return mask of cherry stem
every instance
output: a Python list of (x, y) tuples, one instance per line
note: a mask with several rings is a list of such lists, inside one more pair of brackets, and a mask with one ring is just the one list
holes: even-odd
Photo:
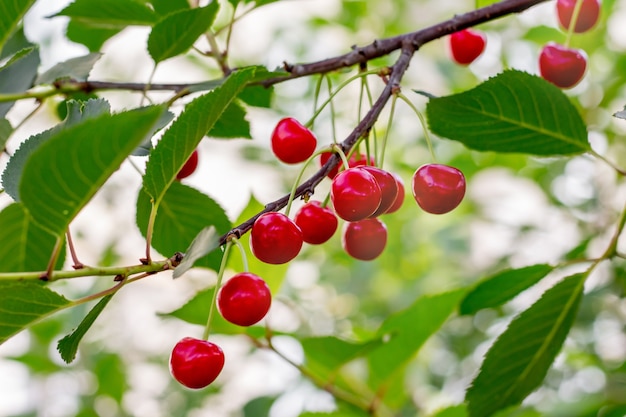
[(246, 251), (240, 241), (234, 236), (233, 235), (230, 239), (231, 242), (233, 242), (239, 251), (241, 255), (243, 267), (243, 272), (249, 272), (249, 268)]
[(78, 258), (73, 241), (72, 237), (71, 232), (68, 227), (68, 230), (66, 236), (68, 246), (73, 263), (73, 268), (76, 269), (80, 269), (86, 266), (78, 259)]
[(382, 148), (380, 154), (380, 159), (376, 161), (378, 162), (378, 167), (382, 169), (384, 161), (385, 152), (387, 144), (390, 129), (392, 125), (395, 112), (396, 103), (398, 98), (398, 94), (394, 94), (391, 101), (391, 107), (388, 121), (382, 143)]
[(203, 334), (202, 339), (208, 340), (210, 332), (210, 328), (212, 321), (216, 305), (217, 295), (221, 286), (222, 281), (223, 277), (226, 267), (230, 250), (233, 244), (233, 240), (228, 240), (226, 243), (223, 255), (217, 277), (217, 281), (215, 285), (206, 325)]
[(298, 186), (308, 165), (318, 156), (327, 151), (325, 148), (316, 152), (312, 155), (305, 161), (294, 182), (290, 193), (287, 205), (285, 211), (285, 216), (289, 216), (290, 211), (296, 192)]
[(618, 174), (622, 176), (626, 176), (626, 170), (624, 170), (619, 167), (611, 161), (602, 155), (593, 150), (589, 150), (588, 152), (592, 155), (606, 163), (608, 165), (615, 170)]
[(436, 163), (436, 159), (429, 130), (427, 128), (427, 124), (426, 120), (424, 116), (410, 100), (401, 92), (396, 93), (397, 97), (403, 100), (415, 113), (420, 120), (424, 134), (425, 139), (430, 152), (433, 163)]
[[(313, 109), (314, 113), (317, 111), (318, 107), (318, 102), (320, 98), (321, 91), (323, 80), (326, 76), (326, 74), (321, 74), (316, 83), (314, 94), (313, 103)], [(314, 127), (314, 119), (309, 122), (311, 123), (310, 124), (309, 129), (313, 129)]]
[(350, 77), (339, 85), (335, 91), (331, 93), (327, 99), (324, 102), (316, 111), (311, 118), (305, 125), (306, 127), (310, 127), (315, 119), (316, 119), (324, 108), (331, 103), (334, 98), (339, 92), (353, 81), (362, 77), (369, 75), (377, 74), (380, 70), (369, 70), (371, 71), (360, 72), (354, 76)]
[(575, 29), (580, 13), (582, 6), (584, 0), (577, 0), (573, 11), (569, 26), (567, 29), (567, 33), (564, 47), (569, 47)]
[[(333, 143), (337, 143), (336, 126), (336, 119), (335, 115), (336, 115), (334, 102), (332, 100), (329, 105), (330, 105), (331, 128), (331, 134), (333, 142)], [(329, 95), (332, 95), (332, 83), (329, 77), (327, 76), (326, 76), (328, 91)]]
[(145, 262), (149, 265), (151, 262), (151, 244), (152, 238), (156, 217), (158, 210), (158, 203), (153, 202), (152, 205), (146, 232), (146, 253)]

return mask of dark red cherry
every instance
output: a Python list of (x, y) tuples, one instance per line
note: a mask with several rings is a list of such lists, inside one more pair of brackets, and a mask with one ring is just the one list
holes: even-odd
[(368, 261), (377, 258), (383, 251), (386, 245), (387, 239), (387, 230), (385, 225), (379, 218), (369, 218), (361, 221), (346, 223), (343, 230), (342, 243), (344, 250), (351, 256), (357, 259)]
[(573, 87), (580, 82), (584, 75), (587, 61), (586, 55), (583, 50), (572, 49), (553, 43), (547, 43), (542, 50), (539, 59), (539, 67), (541, 76), (546, 80), (561, 88), (569, 88)]
[(395, 179), (392, 174), (374, 166), (367, 165), (365, 166), (361, 166), (361, 168), (371, 173), (375, 178), (381, 190), (381, 202), (378, 208), (370, 217), (376, 217), (385, 212), (393, 205), (398, 193), (398, 187)]
[(394, 173), (390, 173), (394, 176), (398, 188), (398, 192), (396, 198), (391, 206), (386, 210), (384, 214), (388, 214), (393, 213), (399, 210), (403, 203), (405, 195), (404, 183), (400, 176)]
[(295, 118), (284, 118), (278, 122), (271, 136), (271, 146), (273, 151), (277, 158), (283, 162), (290, 164), (300, 163), (308, 159), (313, 153), (317, 145), (317, 139), (310, 130), (301, 124)]
[[(600, 12), (600, 2), (597, 0), (583, 0), (581, 8), (574, 28), (574, 32), (579, 33), (585, 32), (591, 29), (598, 21)], [(556, 8), (559, 21), (562, 27), (568, 30), (570, 26), (577, 0), (557, 0)]]
[(192, 153), (178, 173), (177, 174), (175, 179), (180, 180), (189, 176), (195, 171), (198, 165), (199, 159), (198, 152), (196, 148)]
[(294, 221), (301, 230), (304, 241), (310, 244), (321, 244), (329, 240), (335, 232), (338, 226), (338, 221), (336, 216), (332, 210), (328, 207), (323, 207), (319, 201), (311, 201), (303, 205), (295, 216)]
[(341, 172), (335, 177), (331, 186), (331, 198), (335, 212), (339, 217), (347, 221), (356, 221), (364, 219), (370, 216), (376, 211), (380, 204), (381, 200), (381, 190), (374, 176), (360, 167), (355, 167)]
[(214, 381), (220, 373), (223, 368), (225, 360), (223, 352), (219, 346), (206, 340), (202, 340), (189, 337), (185, 337), (176, 344), (172, 351), (170, 359), (170, 371), (173, 377), (180, 383), (188, 388), (197, 389), (206, 387)]
[(464, 65), (468, 65), (481, 55), (485, 48), (486, 44), (486, 38), (485, 34), (477, 30), (471, 29), (465, 29), (451, 34), (449, 38), (450, 47), (453, 59), (459, 64)]
[(252, 226), (250, 240), (251, 249), (254, 255), (260, 260), (266, 263), (273, 264), (282, 264), (288, 262), (297, 256), (303, 244), (302, 233), (298, 226), (285, 215), (277, 212), (268, 212), (259, 216)]
[(464, 197), (466, 186), (465, 178), (462, 172), (456, 168), (445, 165), (435, 164), (429, 164), (421, 167), (414, 173), (412, 185), (413, 193), (415, 199), (420, 207), (425, 211), (434, 214), (441, 214), (449, 212), (458, 206)]
[(231, 323), (241, 326), (250, 326), (258, 322), (265, 317), (271, 305), (271, 292), (265, 281), (256, 275), (248, 272), (236, 274), (232, 277), (223, 285), (219, 291), (217, 299), (217, 304), (220, 312), (224, 319)]

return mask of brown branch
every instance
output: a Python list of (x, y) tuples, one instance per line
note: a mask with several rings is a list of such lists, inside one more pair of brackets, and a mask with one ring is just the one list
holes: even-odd
[[(352, 52), (341, 56), (313, 63), (296, 65), (287, 68), (291, 75), (266, 80), (261, 83), (268, 86), (291, 79), (309, 75), (323, 73), (369, 61), (400, 49), (402, 53), (390, 69), (391, 73), (386, 86), (369, 111), (355, 128), (340, 145), (344, 153), (348, 152), (357, 141), (371, 130), (389, 99), (400, 86), (400, 82), (408, 67), (413, 54), (424, 44), (459, 30), (514, 13), (520, 12), (546, 0), (507, 0), (461, 15), (422, 30), (391, 38), (380, 40), (361, 48), (354, 48)], [(234, 235), (238, 237), (249, 231), (257, 218), (267, 212), (278, 211), (287, 205), (290, 195), (288, 194), (264, 206), (264, 210), (234, 228), (220, 238), (220, 245), (225, 244), (229, 236)], [(294, 198), (313, 193), (314, 189), (341, 160), (336, 153), (313, 175), (297, 187)]]

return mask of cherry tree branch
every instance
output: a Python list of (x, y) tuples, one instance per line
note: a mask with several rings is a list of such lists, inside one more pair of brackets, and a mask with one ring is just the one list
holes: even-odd
[[(368, 61), (391, 53), (397, 50), (401, 51), (400, 56), (390, 69), (390, 75), (386, 86), (372, 107), (355, 128), (339, 145), (345, 154), (362, 138), (371, 130), (391, 96), (400, 89), (400, 82), (409, 65), (411, 59), (420, 47), (429, 42), (463, 29), (513, 13), (518, 13), (546, 0), (506, 0), (501, 2), (457, 16), (422, 30), (394, 37), (376, 41), (369, 45), (359, 48), (353, 48), (353, 51), (347, 54), (313, 63), (292, 65), (286, 64), (285, 68), (291, 75), (264, 80), (261, 84), (268, 86), (292, 79), (310, 75), (323, 73), (368, 62)], [(238, 237), (249, 231), (257, 218), (267, 212), (278, 211), (286, 206), (290, 197), (290, 193), (264, 206), (264, 210), (237, 226), (220, 238), (220, 245), (225, 244), (229, 236), (234, 235)], [(297, 187), (294, 198), (313, 193), (315, 188), (340, 161), (339, 155), (335, 154), (312, 176)]]

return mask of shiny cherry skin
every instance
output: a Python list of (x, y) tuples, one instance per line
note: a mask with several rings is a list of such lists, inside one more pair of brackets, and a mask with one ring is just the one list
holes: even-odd
[(251, 229), (250, 244), (253, 254), (260, 260), (266, 263), (273, 264), (281, 264), (289, 262), (298, 255), (303, 244), (302, 233), (296, 224), (284, 214), (275, 212), (269, 212), (263, 214), (257, 218)]
[(381, 190), (374, 176), (360, 167), (354, 167), (338, 173), (332, 182), (330, 195), (336, 215), (347, 221), (355, 221), (362, 220), (372, 215), (378, 208), (381, 202)]
[(450, 35), (449, 41), (452, 57), (456, 63), (463, 65), (468, 65), (470, 64), (481, 55), (485, 48), (487, 39), (484, 33), (480, 31), (472, 29), (464, 29)]
[(328, 207), (322, 207), (321, 202), (317, 201), (310, 201), (302, 206), (295, 216), (294, 221), (301, 230), (304, 242), (311, 244), (322, 244), (329, 240), (334, 234), (338, 226), (338, 220), (334, 212)]
[(225, 360), (223, 351), (219, 346), (209, 341), (197, 339), (189, 337), (185, 337), (176, 344), (172, 351), (170, 359), (170, 371), (173, 377), (180, 383), (188, 388), (197, 389), (204, 388), (213, 382), (220, 373), (223, 368)]
[[(348, 165), (350, 168), (358, 166), (369, 165), (375, 166), (375, 162), (373, 157), (370, 157), (368, 164), (367, 158), (365, 154), (352, 154), (348, 161)], [(320, 166), (323, 166), (330, 158), (334, 153), (329, 151), (327, 152), (323, 152), (320, 156)], [(333, 179), (337, 174), (342, 167), (342, 163), (340, 161), (327, 175), (328, 178)]]
[[(583, 2), (574, 28), (574, 32), (581, 33), (588, 31), (598, 22), (600, 11), (600, 4), (599, 0), (583, 0)], [(577, 0), (558, 0), (556, 6), (559, 22), (564, 29), (568, 30), (571, 24), (574, 10)]]
[(458, 206), (464, 197), (466, 186), (465, 178), (462, 172), (456, 168), (445, 165), (437, 164), (427, 164), (417, 169), (414, 174), (412, 183), (413, 195), (418, 204), (424, 211), (434, 214), (443, 214), (449, 212)]
[(398, 193), (392, 205), (386, 210), (384, 214), (388, 214), (393, 213), (399, 210), (402, 205), (404, 201), (405, 195), (405, 190), (404, 183), (401, 177), (395, 173), (391, 173), (396, 181)]
[(263, 319), (269, 310), (272, 298), (270, 290), (265, 281), (256, 275), (248, 272), (233, 275), (220, 289), (217, 298), (217, 305), (223, 318), (229, 322), (241, 326), (250, 326), (258, 322)]
[(289, 117), (280, 120), (277, 124), (271, 136), (271, 146), (274, 153), (278, 159), (287, 164), (294, 164), (302, 162), (308, 159), (313, 153), (317, 145), (317, 140), (311, 131), (295, 119)]
[(377, 258), (383, 251), (386, 245), (387, 239), (387, 230), (385, 225), (379, 218), (370, 218), (356, 222), (350, 222), (345, 224), (342, 238), (342, 245), (345, 251), (351, 256), (356, 259), (367, 261)]
[(360, 167), (372, 174), (376, 180), (381, 190), (381, 202), (378, 208), (370, 217), (377, 217), (388, 210), (394, 202), (398, 193), (398, 187), (395, 179), (392, 174), (374, 166), (367, 165)]
[(177, 172), (176, 179), (181, 180), (189, 176), (194, 173), (197, 168), (199, 160), (199, 157), (197, 149), (192, 152), (192, 153), (178, 173)]
[(542, 78), (563, 89), (574, 87), (582, 80), (585, 72), (587, 59), (586, 55), (583, 50), (571, 49), (551, 42), (545, 45), (540, 53), (539, 62), (539, 68)]

